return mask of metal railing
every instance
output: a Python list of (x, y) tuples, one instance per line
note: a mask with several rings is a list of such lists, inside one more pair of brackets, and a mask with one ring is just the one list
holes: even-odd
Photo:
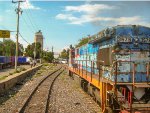
[[(99, 74), (98, 80), (100, 83), (100, 79), (105, 70), (106, 70), (111, 73), (114, 68), (115, 68), (115, 71), (113, 71), (115, 86), (118, 82), (117, 77), (119, 74), (129, 74), (133, 77), (130, 78), (132, 78), (130, 83), (134, 84), (133, 85), (137, 82), (135, 82), (136, 72), (137, 74), (136, 69), (137, 65), (135, 61), (125, 61), (117, 60), (119, 61), (114, 61), (110, 67), (111, 70), (108, 70), (104, 68), (105, 66), (105, 62), (103, 61), (99, 61), (83, 60), (74, 60), (74, 61), (76, 65), (76, 67), (74, 67), (74, 70), (78, 71), (79, 74), (83, 76), (83, 72), (85, 69), (85, 74), (87, 79), (87, 74), (89, 71), (88, 71), (89, 69), (88, 68), (92, 69), (90, 71), (91, 81), (92, 81), (93, 75), (96, 69), (97, 71), (98, 69), (98, 76)], [(130, 71), (128, 72), (119, 72), (118, 69), (118, 63), (121, 63), (119, 62), (129, 63), (131, 64), (129, 65), (133, 67), (130, 67)], [(146, 74), (147, 82), (150, 82), (149, 80), (150, 78), (150, 62), (146, 63), (146, 72), (142, 72)], [(88, 65), (89, 64), (91, 65)], [(134, 70), (131, 70), (132, 69)]]
[[(98, 61), (84, 60), (74, 60), (74, 62), (78, 65), (76, 66), (75, 66), (74, 70), (75, 70), (82, 76), (83, 76), (84, 66), (86, 70), (85, 71), (86, 75), (85, 73), (87, 79), (88, 72), (89, 71), (87, 71), (90, 66), (91, 71), (90, 69), (90, 74), (91, 80), (92, 82), (94, 72), (96, 68), (98, 71), (98, 76), (99, 74), (98, 80), (100, 84), (100, 78), (104, 70), (103, 71), (102, 66), (104, 66), (104, 61)], [(97, 64), (97, 67), (95, 67), (95, 64)], [(88, 62), (91, 62), (89, 63), (90, 65), (89, 67)], [(85, 66), (84, 64), (85, 61)]]

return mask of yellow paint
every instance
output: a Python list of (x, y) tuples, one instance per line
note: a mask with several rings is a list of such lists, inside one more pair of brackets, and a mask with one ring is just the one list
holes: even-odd
[(10, 31), (6, 30), (0, 30), (0, 38), (10, 38)]
[(94, 78), (93, 77), (91, 82), (91, 76), (88, 76), (84, 74), (82, 76), (82, 72), (80, 69), (80, 74), (78, 70), (71, 68), (68, 69), (73, 72), (82, 78), (83, 78), (93, 85), (97, 88), (100, 89), (100, 93), (101, 103), (101, 108), (104, 113), (106, 105), (106, 101), (107, 95), (106, 94), (108, 93), (105, 93), (109, 90), (112, 90), (113, 86), (111, 84), (100, 81), (100, 82), (96, 79)]

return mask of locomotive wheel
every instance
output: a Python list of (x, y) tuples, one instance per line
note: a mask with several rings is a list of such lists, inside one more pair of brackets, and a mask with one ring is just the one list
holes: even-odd
[(93, 88), (93, 92), (95, 97), (95, 101), (100, 105), (101, 105), (100, 92), (97, 88)]
[(81, 88), (86, 92), (88, 92), (88, 82), (83, 79), (81, 79)]
[(88, 86), (88, 94), (92, 96), (95, 101), (100, 105), (101, 101), (100, 96), (100, 91), (89, 83)]

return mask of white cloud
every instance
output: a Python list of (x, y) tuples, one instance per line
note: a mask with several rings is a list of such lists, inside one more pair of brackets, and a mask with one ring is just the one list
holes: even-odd
[[(69, 25), (70, 24), (83, 25), (84, 23), (88, 23), (90, 22), (98, 25), (111, 26), (116, 25), (135, 24), (139, 24), (143, 25), (150, 26), (150, 24), (146, 24), (148, 23), (143, 20), (145, 19), (139, 16), (123, 17), (125, 16), (119, 17), (115, 17), (117, 18), (111, 17), (105, 17), (101, 15), (102, 12), (108, 10), (112, 10), (119, 9), (119, 7), (113, 6), (102, 4), (83, 4), (85, 5), (75, 6), (66, 6), (64, 9), (65, 12), (60, 14), (56, 15), (56, 19), (65, 20), (67, 20)], [(75, 15), (79, 14), (78, 15), (78, 16)]]
[(93, 14), (91, 15), (96, 14), (101, 12), (99, 11), (105, 10), (109, 10), (117, 8), (117, 7), (107, 5), (103, 4), (92, 4), (94, 5), (90, 4), (83, 4), (85, 5), (75, 6), (67, 6), (65, 7), (65, 11), (81, 12), (83, 12), (89, 14)]
[(126, 17), (115, 18), (109, 17), (103, 17), (91, 15), (81, 15), (83, 16), (76, 18), (78, 17), (76, 17), (71, 14), (59, 14), (55, 17), (58, 19), (67, 20), (69, 21), (69, 24), (76, 24), (81, 25), (85, 23), (92, 22), (99, 22), (97, 21), (102, 22), (108, 22), (110, 24), (112, 21), (114, 24), (118, 24), (117, 23), (122, 25), (125, 24), (132, 24), (136, 23), (134, 24), (138, 23), (138, 24), (142, 22), (142, 18), (140, 16)]
[(69, 49), (70, 46), (69, 45), (65, 45), (67, 46), (63, 47), (61, 51), (63, 51), (65, 48), (65, 50)]
[(59, 14), (55, 17), (58, 19), (68, 20), (73, 21), (79, 20), (78, 19), (78, 18), (73, 16), (72, 14)]
[(26, 2), (21, 3), (21, 7), (22, 9), (26, 9), (39, 10), (40, 8), (35, 6), (29, 2), (29, 0), (24, 1)]

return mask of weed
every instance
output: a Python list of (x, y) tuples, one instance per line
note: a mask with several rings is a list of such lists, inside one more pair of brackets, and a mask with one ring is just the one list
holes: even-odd
[(8, 76), (2, 76), (1, 78), (0, 76), (0, 80), (2, 80), (6, 78)]

